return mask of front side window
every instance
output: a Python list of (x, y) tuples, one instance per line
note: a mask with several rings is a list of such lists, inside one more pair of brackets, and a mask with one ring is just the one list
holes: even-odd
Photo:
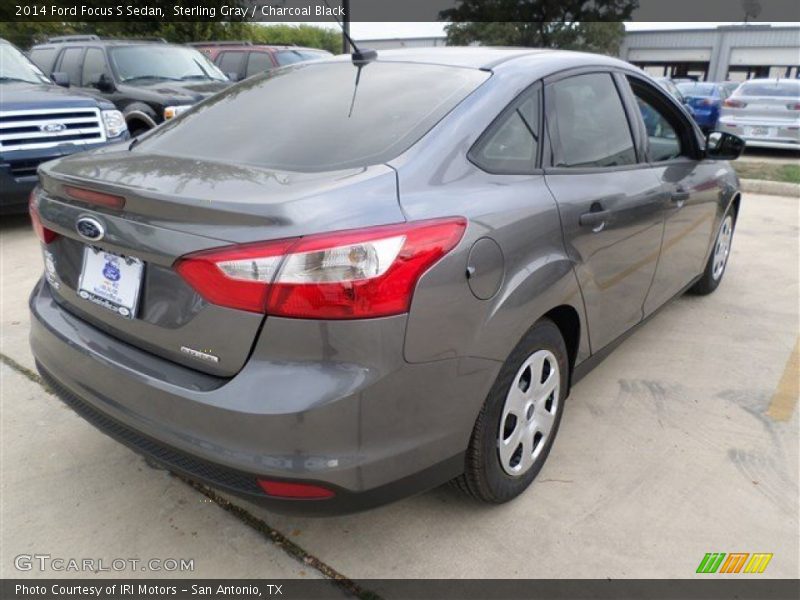
[(267, 71), (273, 68), (272, 60), (268, 52), (250, 52), (246, 70), (246, 78), (256, 74)]
[(540, 104), (538, 88), (525, 94), (521, 99), (514, 102), (489, 128), (470, 153), (470, 159), (483, 169), (491, 173), (518, 174), (528, 173), (534, 168), (540, 139)]
[(657, 162), (674, 159), (681, 155), (682, 151), (681, 143), (678, 131), (679, 124), (656, 95), (656, 92), (632, 81), (632, 87), (641, 116), (648, 136), (649, 160)]
[(100, 76), (108, 73), (105, 57), (103, 50), (96, 48), (88, 48), (84, 59), (82, 84), (84, 87), (97, 84)]
[(360, 167), (387, 162), (406, 150), (491, 75), (483, 70), (435, 65), (375, 61), (358, 70), (350, 61), (306, 63), (256, 76), (213, 96), (182, 116), (160, 127), (135, 147), (134, 151), (187, 156), (204, 160), (223, 161), (281, 170), (310, 172)]
[(607, 73), (593, 73), (571, 77), (551, 84), (547, 101), (553, 100), (548, 111), (554, 111), (553, 129), (550, 133), (554, 148), (554, 166), (591, 168), (623, 166), (636, 163), (635, 147), (623, 105), (611, 75)]
[(192, 48), (179, 47), (162, 44), (143, 44), (138, 45), (114, 47), (110, 51), (110, 60), (120, 82), (129, 83), (151, 80), (173, 80), (177, 81), (200, 80), (226, 81), (226, 77), (205, 55)]
[(245, 54), (243, 51), (227, 51), (221, 53), (220, 57), (217, 63), (221, 71), (226, 74), (233, 73), (238, 74), (240, 70)]
[(74, 47), (66, 49), (63, 53), (58, 69), (67, 74), (72, 85), (80, 85), (81, 77), (81, 60), (84, 50), (82, 47)]

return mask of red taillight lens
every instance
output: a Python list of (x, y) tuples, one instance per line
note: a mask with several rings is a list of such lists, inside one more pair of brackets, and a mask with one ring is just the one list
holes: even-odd
[(748, 105), (744, 102), (729, 98), (724, 101), (723, 104), (725, 107), (734, 108), (743, 108)]
[(254, 312), (264, 312), (269, 286), (284, 256), (297, 240), (281, 240), (273, 242), (247, 244), (188, 255), (177, 262), (176, 270), (202, 297), (213, 304)]
[(328, 319), (353, 319), (386, 316), (407, 312), (418, 279), (431, 265), (455, 247), (465, 232), (466, 220), (462, 218), (450, 218), (310, 236), (298, 239), (243, 245), (183, 257), (176, 265), (177, 271), (209, 302), (228, 307), (286, 317)]
[(119, 210), (123, 209), (126, 201), (124, 197), (72, 186), (65, 185), (63, 189), (66, 194), (72, 198), (91, 204)]
[(800, 111), (800, 102), (796, 102), (798, 103), (793, 103), (787, 104), (787, 108), (790, 110)]
[(49, 244), (58, 238), (58, 234), (55, 232), (45, 227), (42, 223), (38, 212), (35, 191), (32, 191), (29, 197), (29, 212), (33, 229), (37, 237), (45, 244)]
[(316, 485), (301, 483), (294, 483), (274, 481), (258, 479), (258, 484), (267, 495), (277, 497), (291, 499), (324, 499), (333, 497), (335, 494), (332, 490)]

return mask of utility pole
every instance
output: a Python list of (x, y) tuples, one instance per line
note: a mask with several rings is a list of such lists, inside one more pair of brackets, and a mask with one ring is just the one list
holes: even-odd
[(348, 37), (350, 33), (350, 0), (342, 0), (342, 6), (344, 14), (343, 16), (342, 27), (343, 31), (342, 42), (343, 53), (347, 54), (351, 52), (350, 45), (348, 41)]

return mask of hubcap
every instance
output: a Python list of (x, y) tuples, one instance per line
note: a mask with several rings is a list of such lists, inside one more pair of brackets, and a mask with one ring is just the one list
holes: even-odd
[(712, 274), (713, 278), (717, 280), (721, 277), (725, 268), (730, 249), (733, 231), (733, 221), (730, 215), (724, 219), (718, 235), (715, 247), (713, 259)]
[(500, 462), (505, 472), (513, 476), (520, 476), (529, 470), (544, 448), (552, 432), (558, 408), (560, 388), (560, 375), (557, 360), (552, 352), (545, 350), (539, 350), (531, 355), (523, 364), (517, 373), (506, 397), (498, 434), (498, 450)]

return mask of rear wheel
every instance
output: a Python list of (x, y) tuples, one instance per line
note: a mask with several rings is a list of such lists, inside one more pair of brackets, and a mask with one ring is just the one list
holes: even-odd
[(701, 279), (691, 288), (690, 292), (699, 295), (706, 295), (711, 293), (719, 286), (725, 271), (730, 253), (735, 225), (735, 215), (730, 208), (722, 220), (714, 246)]
[(506, 361), (477, 419), (466, 455), (465, 473), (456, 480), (456, 485), (477, 499), (492, 503), (501, 503), (511, 500), (527, 488), (541, 469), (550, 451), (559, 426), (567, 391), (569, 367), (566, 346), (558, 328), (552, 321), (542, 320), (530, 329)]

